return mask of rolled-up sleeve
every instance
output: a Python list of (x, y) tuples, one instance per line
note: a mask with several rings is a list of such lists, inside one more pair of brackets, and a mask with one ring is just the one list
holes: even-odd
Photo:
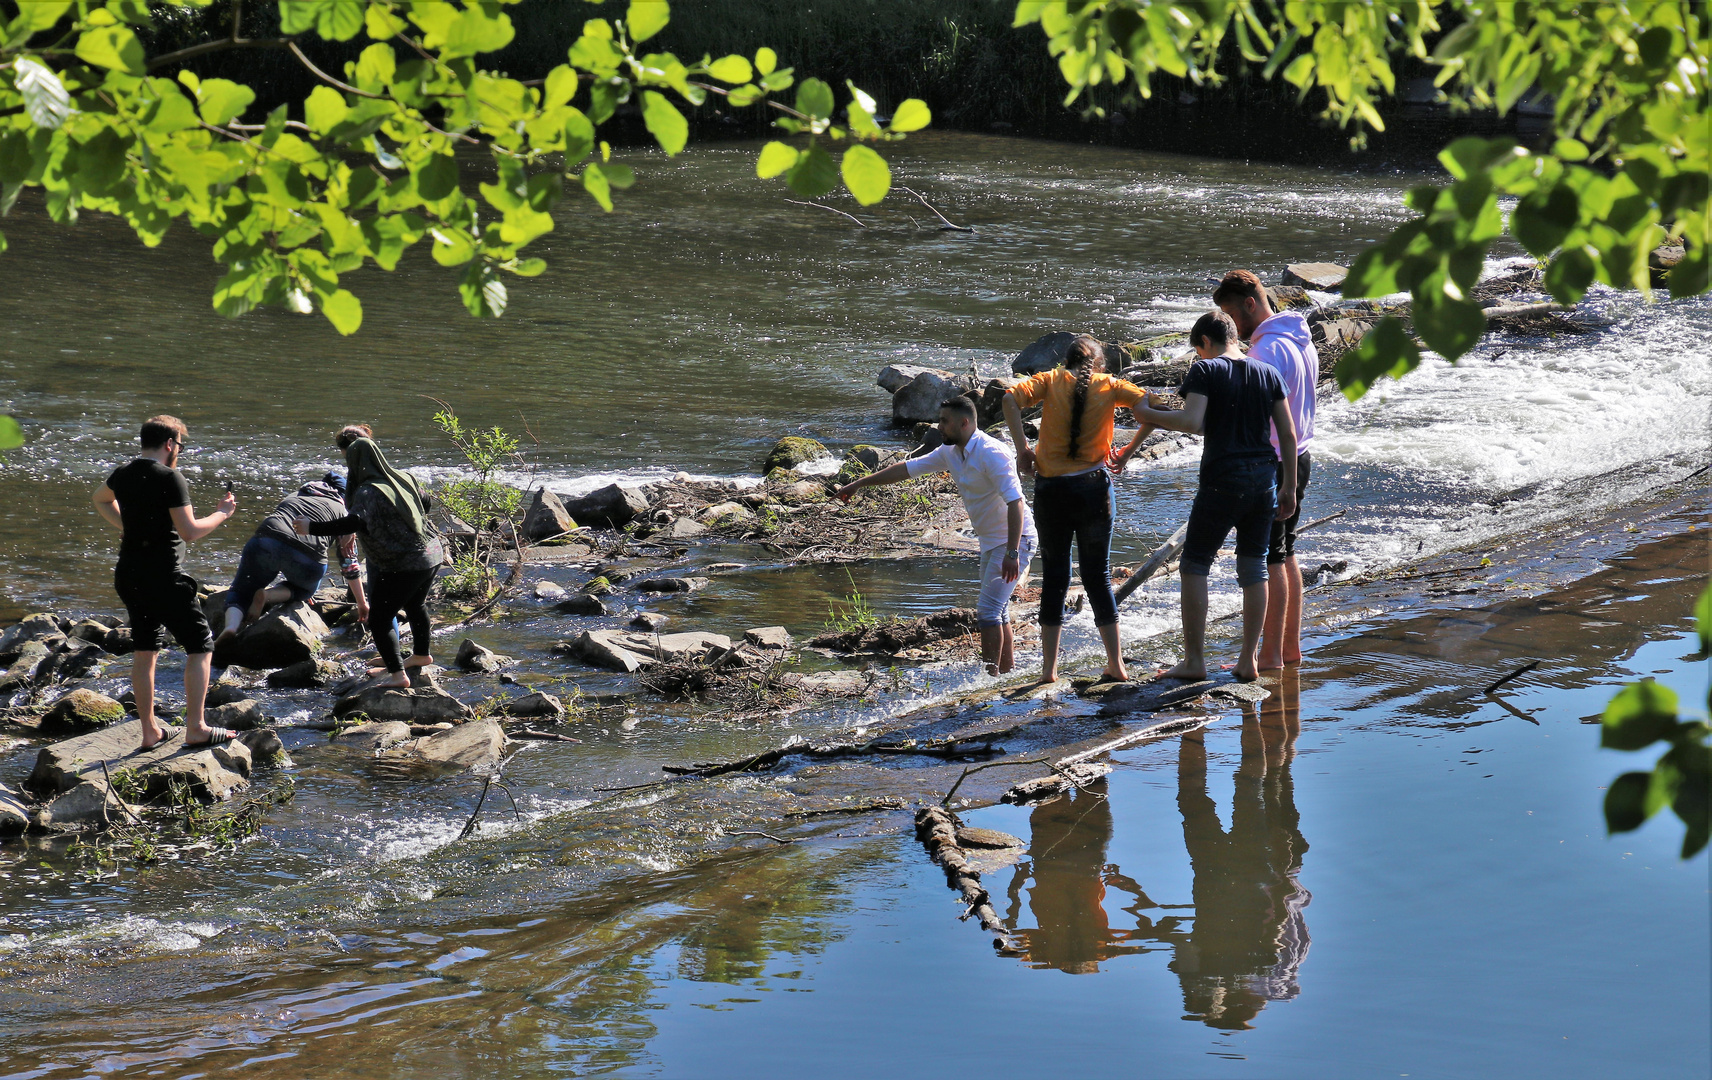
[(983, 470), (991, 477), (995, 489), (1006, 504), (1025, 498), (1017, 471), (1014, 458), (995, 445), (987, 447), (983, 462)]
[(1022, 407), (1032, 407), (1042, 403), (1050, 380), (1050, 372), (1041, 372), (1024, 379), (1010, 387), (1008, 392)]
[(951, 448), (949, 444), (943, 444), (930, 452), (919, 457), (906, 459), (904, 464), (911, 479), (927, 473), (950, 471), (950, 465), (946, 457), (947, 453)]

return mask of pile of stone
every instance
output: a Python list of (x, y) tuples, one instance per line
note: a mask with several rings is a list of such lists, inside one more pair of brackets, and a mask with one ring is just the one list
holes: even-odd
[(78, 620), (48, 613), (34, 613), (0, 634), (0, 700), (37, 695), (54, 685), (88, 677), (96, 673), (108, 656), (134, 652), (129, 630), (91, 618)]

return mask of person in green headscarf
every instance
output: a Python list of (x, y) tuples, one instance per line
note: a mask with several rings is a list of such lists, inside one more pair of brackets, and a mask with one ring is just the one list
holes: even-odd
[[(338, 443), (344, 449), (348, 472), (348, 516), (327, 523), (297, 519), (296, 528), (306, 535), (343, 535), (355, 532), (368, 565), (369, 626), (383, 666), (370, 672), (384, 677), (379, 686), (404, 687), (410, 684), (405, 668), (431, 665), (432, 629), (426, 607), (427, 596), (444, 557), (442, 544), (425, 517), (432, 502), (414, 477), (391, 466), (365, 426), (357, 425), (341, 431)], [(401, 614), (409, 621), (415, 651), (407, 658), (401, 657), (395, 619)]]

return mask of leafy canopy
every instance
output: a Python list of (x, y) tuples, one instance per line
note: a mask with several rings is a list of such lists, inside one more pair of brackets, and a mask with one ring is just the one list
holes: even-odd
[[(622, 18), (588, 20), (563, 64), (526, 81), (486, 70), (480, 59), (513, 41), (508, 0), (278, 0), (281, 38), (246, 39), (235, 3), (231, 37), (148, 57), (136, 30), (151, 25), (150, 0), (27, 0), (8, 21), (0, 8), (0, 215), (9, 211), (24, 186), (41, 186), (53, 220), (72, 224), (83, 210), (120, 215), (152, 247), (180, 217), (213, 241), (213, 254), (227, 268), (212, 297), (216, 310), (233, 318), (261, 304), (321, 313), (344, 335), (358, 330), (364, 309), (340, 277), (370, 262), (391, 271), (408, 248), (427, 241), (438, 264), (456, 270), (462, 302), (475, 317), (500, 317), (508, 303), (506, 276), (535, 277), (547, 265), (523, 250), (555, 227), (554, 204), (578, 190), (606, 211), (635, 178), (597, 133), (621, 105), (636, 104), (647, 131), (669, 156), (684, 149), (690, 128), (679, 104), (701, 105), (713, 93), (737, 108), (765, 105), (782, 113), (777, 125), (794, 140), (769, 142), (756, 169), (761, 178), (783, 175), (791, 190), (814, 199), (842, 186), (864, 206), (880, 202), (890, 187), (890, 167), (872, 147), (928, 125), (929, 110), (915, 98), (901, 103), (886, 125), (873, 98), (851, 85), (841, 124), (834, 89), (820, 79), (797, 80), (770, 49), (691, 62), (641, 48), (670, 21), (667, 0), (631, 0)], [(243, 122), (257, 95), (246, 85), (172, 69), (193, 56), (225, 48), (284, 49), (320, 83), (300, 105)], [(312, 37), (342, 42), (362, 37), (372, 42), (337, 76), (316, 66), (299, 44)], [(465, 172), (494, 175), (493, 181), (467, 185)], [(0, 449), (18, 436), (0, 423)], [(487, 169), (468, 159), (479, 151), (490, 159)], [(776, 99), (795, 86), (794, 105)]]
[[(1408, 56), (1437, 69), (1436, 84), (1459, 106), (1509, 110), (1530, 93), (1554, 101), (1555, 142), (1545, 152), (1532, 152), (1507, 139), (1460, 138), (1439, 155), (1453, 182), (1415, 188), (1406, 198), (1416, 216), (1355, 261), (1343, 291), (1352, 298), (1409, 291), (1414, 332), (1427, 347), (1455, 362), (1484, 333), (1486, 318), (1470, 295), (1494, 242), (1507, 233), (1532, 255), (1549, 259), (1545, 285), (1561, 304), (1578, 301), (1594, 281), (1650, 293), (1647, 253), (1666, 239), (1689, 241), (1686, 257), (1669, 274), (1671, 296), (1699, 295), (1712, 285), (1712, 185), (1709, 181), (1712, 7), (1694, 0), (1156, 0), (1020, 0), (1014, 23), (1041, 25), (1069, 87), (1068, 103), (1098, 84), (1129, 85), (1145, 99), (1157, 72), (1208, 84), (1222, 79), (1217, 62), (1232, 51), (1271, 78), (1324, 95), (1324, 116), (1340, 124), (1383, 130), (1378, 103), (1397, 89), (1392, 59)], [(1337, 377), (1347, 396), (1357, 399), (1382, 376), (1401, 376), (1420, 364), (1421, 350), (1401, 322), (1390, 316), (1339, 362)], [(1499, 202), (1518, 200), (1507, 216)]]

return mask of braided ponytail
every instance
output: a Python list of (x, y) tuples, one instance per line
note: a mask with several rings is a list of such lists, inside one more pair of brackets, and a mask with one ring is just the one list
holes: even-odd
[(1082, 436), (1083, 418), (1095, 362), (1104, 359), (1104, 346), (1096, 339), (1088, 335), (1079, 335), (1066, 350), (1065, 367), (1076, 372), (1076, 381), (1072, 396), (1071, 413), (1069, 419), (1067, 457), (1071, 460), (1077, 460), (1078, 445)]

